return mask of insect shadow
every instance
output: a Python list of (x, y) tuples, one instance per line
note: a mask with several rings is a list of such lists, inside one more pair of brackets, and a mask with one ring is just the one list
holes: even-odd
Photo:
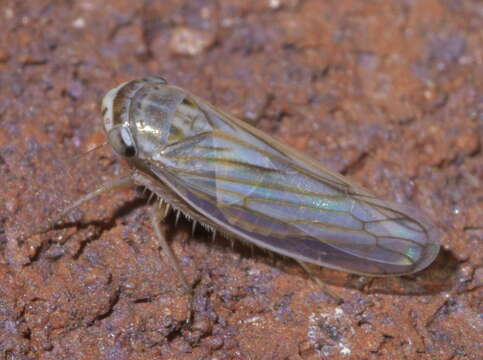
[[(136, 209), (145, 206), (148, 198), (144, 196), (137, 196), (131, 200), (125, 202), (114, 210), (114, 212), (108, 217), (98, 220), (92, 220), (88, 221), (76, 220), (70, 221), (66, 220), (58, 223), (52, 226), (48, 231), (58, 231), (73, 228), (78, 230), (74, 233), (64, 237), (60, 243), (63, 244), (69, 241), (79, 232), (90, 228), (94, 230), (92, 232), (81, 240), (78, 250), (72, 255), (73, 259), (78, 259), (83, 253), (88, 244), (99, 239), (104, 231), (108, 231), (116, 226), (117, 220), (131, 213)], [(48, 240), (42, 241), (38, 249), (30, 258), (30, 264), (40, 259), (40, 257), (49, 252), (49, 248), (55, 243), (59, 243), (59, 241)], [(63, 255), (63, 251), (58, 254), (48, 254), (47, 256), (51, 258), (51, 260), (55, 260)], [(47, 239), (51, 239), (54, 237), (50, 235)]]
[[(287, 273), (297, 273), (297, 276), (306, 277), (315, 277), (326, 284), (333, 286), (358, 290), (366, 294), (416, 295), (430, 295), (451, 289), (454, 285), (458, 266), (458, 262), (451, 252), (442, 249), (432, 265), (424, 270), (414, 274), (396, 277), (368, 277), (327, 268), (315, 265), (307, 264), (311, 271), (310, 275), (304, 272), (294, 260), (257, 247), (251, 244), (226, 238), (222, 235), (212, 237), (212, 231), (201, 226), (196, 226), (196, 236), (191, 236), (189, 241), (197, 241), (206, 243), (207, 247), (219, 248), (223, 252), (237, 252), (240, 259), (254, 258), (268, 266), (275, 267)], [(101, 220), (81, 221), (64, 221), (53, 226), (51, 230), (61, 230), (74, 227), (79, 231), (91, 228), (96, 229), (80, 242), (79, 248), (72, 257), (77, 260), (83, 253), (88, 244), (99, 239), (104, 231), (108, 231), (116, 226), (117, 220), (150, 203), (151, 198), (149, 193), (138, 187), (136, 190), (137, 196), (121, 205), (108, 217)], [(171, 211), (166, 220), (168, 227), (166, 234), (169, 241), (173, 238), (174, 232), (178, 229), (187, 233), (194, 232), (192, 220), (182, 216), (177, 222), (175, 212)], [(36, 261), (47, 252), (54, 241), (44, 241), (37, 251), (30, 259), (31, 263)], [(62, 243), (69, 241), (76, 233), (63, 238)], [(49, 256), (54, 259), (60, 256)]]
[(453, 289), (455, 285), (459, 261), (455, 257), (450, 251), (441, 249), (433, 264), (418, 273), (396, 277), (371, 277), (348, 273), (322, 267), (309, 265), (314, 275), (327, 284), (335, 286), (356, 289), (367, 294), (386, 294), (407, 296), (430, 295)]
[[(251, 258), (268, 266), (275, 267), (284, 272), (296, 274), (301, 277), (316, 277), (325, 284), (337, 287), (355, 289), (366, 294), (386, 294), (407, 296), (430, 295), (454, 289), (459, 262), (452, 252), (442, 249), (432, 265), (420, 272), (402, 276), (372, 277), (353, 274), (316, 265), (308, 264), (311, 274), (304, 271), (294, 260), (263, 249), (246, 242), (229, 239), (222, 235), (213, 237), (211, 231), (200, 226), (196, 230), (196, 236), (192, 236), (191, 240), (205, 243), (208, 248), (217, 248), (224, 252), (236, 252), (241, 260)], [(190, 233), (192, 225), (191, 221), (182, 216), (183, 219), (179, 221), (178, 227)], [(174, 224), (175, 216), (172, 212), (167, 218), (167, 224)], [(175, 230), (170, 226), (169, 235)]]

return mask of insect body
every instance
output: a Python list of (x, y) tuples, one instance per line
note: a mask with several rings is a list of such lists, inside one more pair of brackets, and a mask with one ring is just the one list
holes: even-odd
[(148, 78), (127, 82), (109, 91), (103, 100), (104, 127), (110, 143), (118, 154), (127, 159), (133, 170), (130, 181), (146, 187), (173, 206), (195, 219), (231, 237), (245, 241), (297, 260), (355, 273), (373, 275), (398, 275), (416, 272), (428, 266), (435, 258), (439, 250), (435, 229), (426, 219), (410, 209), (378, 199), (369, 192), (293, 150), (247, 124), (219, 110), (183, 89), (168, 85), (164, 79)]
[[(111, 182), (80, 199), (62, 212), (54, 223), (81, 204), (106, 191), (125, 186), (142, 185), (175, 209), (229, 237), (248, 242), (299, 261), (302, 265), (306, 262), (354, 273), (376, 276), (399, 275), (416, 272), (428, 266), (438, 254), (439, 246), (434, 226), (416, 211), (396, 204), (380, 200), (369, 192), (247, 124), (219, 110), (183, 89), (169, 85), (162, 78), (145, 78), (124, 83), (106, 93), (102, 103), (105, 133), (116, 153), (126, 159), (132, 170), (129, 176)], [(157, 208), (152, 208), (152, 223), (156, 234), (169, 258), (187, 285), (177, 262), (158, 227), (162, 216)]]

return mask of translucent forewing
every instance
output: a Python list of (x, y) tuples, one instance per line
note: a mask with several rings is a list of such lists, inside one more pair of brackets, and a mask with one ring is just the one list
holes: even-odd
[[(147, 173), (158, 180), (180, 199), (183, 209), (195, 217), (201, 218), (210, 226), (228, 235), (299, 260), (355, 273), (374, 275), (399, 275), (418, 271), (430, 264), (438, 253), (439, 247), (433, 226), (423, 217), (399, 205), (379, 200), (367, 191), (282, 144), (243, 122), (226, 114), (180, 88), (167, 85), (152, 87), (147, 79), (143, 96), (133, 97), (130, 107), (137, 110), (131, 111), (129, 123), (139, 146), (143, 143), (142, 129), (154, 128), (158, 121), (159, 146), (154, 150), (140, 154), (138, 162)], [(153, 135), (151, 131), (149, 143), (152, 150)]]

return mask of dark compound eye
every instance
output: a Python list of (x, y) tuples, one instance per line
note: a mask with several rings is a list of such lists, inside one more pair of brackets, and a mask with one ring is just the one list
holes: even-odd
[(125, 157), (132, 157), (136, 155), (137, 149), (131, 133), (128, 127), (122, 126), (116, 126), (109, 131), (108, 136), (110, 143), (118, 154)]

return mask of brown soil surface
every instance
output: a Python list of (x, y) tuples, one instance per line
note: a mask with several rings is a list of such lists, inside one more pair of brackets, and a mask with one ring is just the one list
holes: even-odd
[[(0, 354), (3, 359), (457, 359), (482, 359), (483, 203), (483, 4), (478, 0), (363, 1), (277, 0), (207, 0), (131, 1), (127, 0), (31, 1), (2, 0), (0, 10)], [(297, 264), (229, 241), (220, 236), (212, 244), (211, 235), (200, 228), (191, 237), (191, 225), (185, 218), (176, 226), (172, 215), (163, 226), (188, 278), (196, 283), (192, 305), (167, 261), (156, 249), (143, 194), (136, 189), (108, 194), (75, 210), (61, 227), (46, 234), (29, 238), (21, 248), (16, 239), (38, 228), (69, 203), (107, 180), (129, 171), (108, 146), (80, 158), (76, 156), (104, 141), (99, 106), (100, 97), (109, 89), (123, 81), (146, 75), (160, 75), (234, 114), (351, 178), (384, 198), (411, 203), (425, 210), (441, 229), (443, 251), (435, 264), (419, 275), (397, 279), (375, 280), (317, 269), (344, 303), (336, 305)]]

